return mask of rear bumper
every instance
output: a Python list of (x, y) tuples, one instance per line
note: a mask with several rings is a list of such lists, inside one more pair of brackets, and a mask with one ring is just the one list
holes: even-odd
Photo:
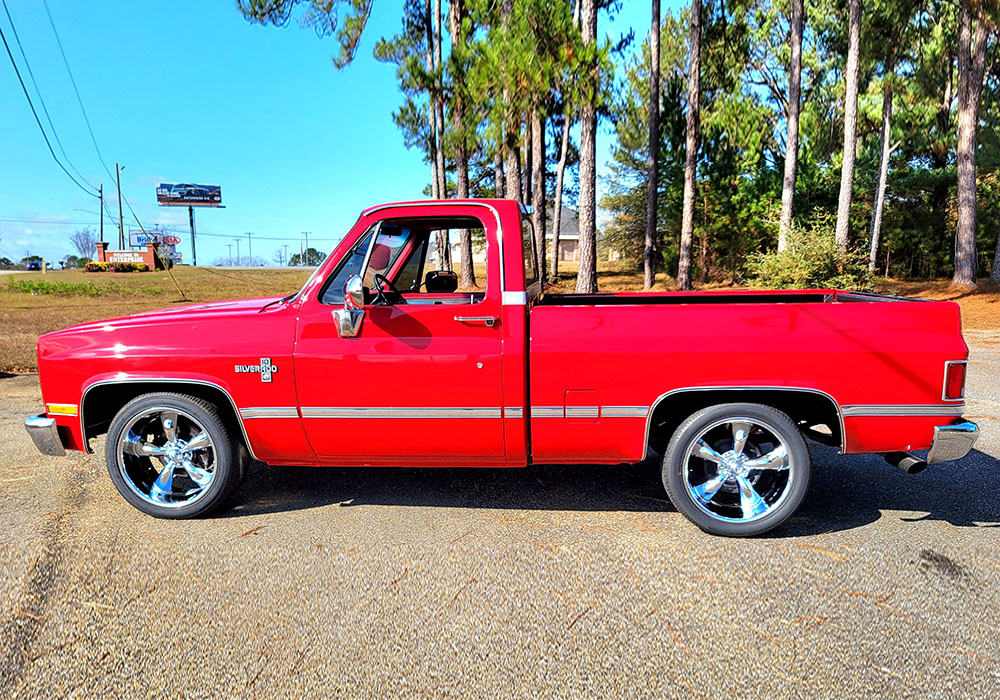
[(928, 464), (958, 460), (966, 456), (973, 447), (979, 435), (979, 429), (977, 424), (967, 421), (951, 425), (935, 427), (933, 442), (926, 459)]
[(30, 417), (25, 420), (25, 427), (36, 447), (43, 454), (53, 456), (65, 456), (66, 452), (55, 421), (44, 414)]

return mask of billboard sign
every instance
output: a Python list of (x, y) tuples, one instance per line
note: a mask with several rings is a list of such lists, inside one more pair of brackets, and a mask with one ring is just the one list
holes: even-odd
[(160, 183), (156, 189), (157, 201), (159, 205), (166, 206), (221, 206), (221, 186), (216, 185), (182, 184)]
[(155, 245), (161, 257), (166, 260), (172, 260), (176, 263), (181, 261), (181, 254), (174, 248), (182, 241), (178, 236), (167, 234), (161, 230), (152, 230), (144, 232), (140, 229), (133, 229), (129, 228), (129, 244), (131, 248), (143, 248), (149, 244)]

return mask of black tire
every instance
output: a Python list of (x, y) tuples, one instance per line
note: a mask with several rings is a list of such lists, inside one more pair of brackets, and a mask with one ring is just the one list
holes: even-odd
[[(750, 403), (733, 403), (709, 407), (698, 411), (685, 420), (674, 433), (665, 452), (661, 474), (668, 497), (678, 510), (702, 530), (715, 535), (741, 537), (758, 535), (777, 527), (791, 516), (801, 504), (808, 487), (810, 464), (809, 452), (800, 431), (787, 415), (769, 406)], [(736, 453), (737, 430), (742, 431), (744, 446)], [(703, 451), (698, 442), (699, 438), (710, 449)], [(729, 442), (734, 446), (727, 451), (723, 451)], [(752, 491), (745, 490), (748, 482)]]
[[(222, 506), (238, 488), (247, 468), (242, 445), (226, 426), (216, 407), (207, 401), (183, 394), (159, 392), (141, 395), (125, 405), (114, 418), (108, 430), (106, 449), (107, 468), (113, 484), (125, 500), (142, 512), (159, 518), (180, 519), (204, 515)], [(189, 441), (197, 431), (208, 436), (208, 446), (192, 449), (193, 453), (174, 450), (173, 459), (188, 457), (187, 467), (174, 466), (168, 481), (169, 494), (161, 488), (154, 488), (155, 475), (164, 474), (167, 463), (161, 455), (135, 454), (135, 449), (156, 449), (183, 444), (185, 436)], [(164, 415), (172, 417), (174, 441), (168, 441), (166, 432), (158, 438), (155, 434), (158, 418), (162, 423)], [(185, 500), (179, 489), (193, 484), (197, 493)], [(194, 481), (189, 469), (208, 483), (202, 486)], [(179, 478), (178, 493), (173, 492), (173, 478)]]

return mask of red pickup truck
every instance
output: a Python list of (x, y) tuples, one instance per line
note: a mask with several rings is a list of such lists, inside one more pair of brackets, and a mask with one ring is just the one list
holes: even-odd
[[(27, 419), (28, 430), (41, 452), (91, 451), (90, 440), (105, 432), (108, 473), (123, 497), (143, 512), (170, 519), (198, 515), (220, 506), (236, 489), (251, 458), (276, 465), (521, 467), (533, 463), (634, 463), (661, 453), (663, 486), (678, 510), (707, 532), (744, 537), (778, 526), (798, 508), (809, 482), (810, 459), (804, 437), (839, 447), (841, 453), (882, 452), (892, 464), (910, 472), (967, 455), (978, 435), (977, 425), (962, 420), (967, 351), (957, 305), (829, 290), (659, 293), (543, 294), (532, 245), (531, 219), (517, 202), (506, 200), (401, 202), (369, 208), (301, 290), (286, 297), (202, 304), (81, 325), (40, 337), (37, 354), (46, 413)], [(437, 269), (435, 239), (469, 229), (486, 251), (485, 289), (459, 290), (456, 274)], [(930, 448), (925, 458), (907, 453)]]

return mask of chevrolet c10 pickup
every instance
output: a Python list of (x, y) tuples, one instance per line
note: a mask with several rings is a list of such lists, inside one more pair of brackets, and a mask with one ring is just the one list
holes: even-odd
[[(663, 487), (678, 510), (706, 532), (732, 536), (758, 535), (783, 523), (801, 503), (809, 482), (810, 458), (805, 439), (836, 446), (841, 453), (882, 453), (891, 464), (913, 474), (931, 463), (959, 460), (971, 450), (979, 428), (962, 418), (967, 354), (957, 304), (832, 290), (553, 294), (543, 291), (534, 251), (530, 218), (523, 206), (511, 200), (450, 200), (388, 204), (369, 208), (301, 290), (288, 296), (186, 306), (75, 326), (40, 337), (37, 350), (45, 413), (27, 419), (26, 428), (42, 453), (91, 452), (91, 441), (103, 433), (109, 477), (126, 501), (147, 514), (168, 518), (196, 517), (219, 507), (234, 493), (252, 459), (272, 465), (463, 467), (523, 467), (530, 464), (628, 464), (661, 455)], [(475, 289), (459, 289), (457, 275), (438, 266), (435, 241), (469, 229), (485, 255), (485, 276)]]

